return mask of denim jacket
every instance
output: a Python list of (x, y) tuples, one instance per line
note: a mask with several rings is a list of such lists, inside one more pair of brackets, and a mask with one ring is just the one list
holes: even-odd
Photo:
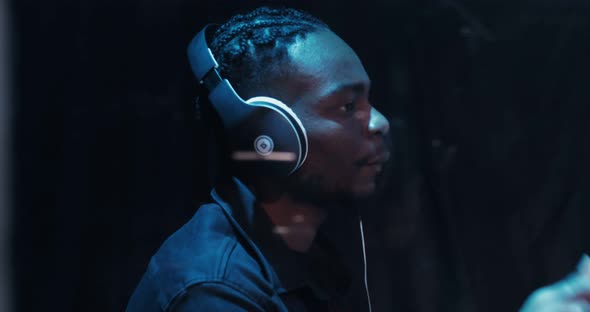
[(148, 267), (127, 306), (128, 312), (173, 311), (346, 311), (346, 306), (341, 304), (350, 282), (346, 268), (338, 259), (337, 252), (317, 237), (308, 253), (302, 254), (289, 249), (273, 230), (273, 226), (263, 210), (257, 206), (256, 199), (244, 184), (234, 178), (231, 182), (211, 192), (212, 203), (202, 205), (192, 219), (167, 239), (150, 261)]

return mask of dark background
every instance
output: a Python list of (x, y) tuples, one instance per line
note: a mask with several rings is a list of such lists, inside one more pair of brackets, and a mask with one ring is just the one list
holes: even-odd
[(377, 309), (384, 311), (515, 311), (530, 292), (571, 272), (582, 253), (590, 251), (589, 133), (590, 5), (585, 1), (561, 0), (534, 1), (434, 0), (297, 1), (97, 0), (13, 0), (10, 4), (13, 34), (13, 171), (12, 270), (16, 311), (121, 311), (155, 250), (169, 234), (186, 221), (208, 194), (202, 129), (193, 119), (196, 85), (184, 56), (188, 41), (206, 22), (221, 22), (238, 11), (264, 4), (284, 4), (306, 10), (323, 19), (357, 51), (373, 81), (373, 102), (391, 121), (395, 155), (376, 207), (367, 211), (371, 286)]

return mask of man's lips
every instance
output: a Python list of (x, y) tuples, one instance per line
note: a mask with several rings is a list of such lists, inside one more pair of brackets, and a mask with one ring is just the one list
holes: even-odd
[(371, 165), (382, 164), (386, 163), (389, 159), (390, 158), (390, 154), (389, 152), (385, 152), (383, 153), (372, 157), (368, 160), (367, 161), (366, 165)]
[(384, 152), (374, 155), (370, 155), (367, 157), (365, 157), (356, 162), (358, 166), (368, 166), (381, 165), (385, 163), (389, 160), (390, 156), (390, 152)]

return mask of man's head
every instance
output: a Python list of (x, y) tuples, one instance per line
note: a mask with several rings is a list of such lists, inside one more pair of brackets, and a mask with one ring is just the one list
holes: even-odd
[(244, 99), (262, 95), (276, 98), (288, 104), (301, 120), (307, 131), (309, 150), (307, 160), (299, 170), (286, 179), (285, 184), (290, 195), (299, 200), (324, 200), (365, 197), (375, 190), (375, 179), (388, 157), (383, 138), (389, 127), (388, 122), (369, 102), (370, 80), (361, 62), (353, 50), (321, 21), (307, 14), (290, 9), (276, 9), (262, 8), (244, 15), (238, 15), (218, 29), (211, 45), (212, 51), (220, 65), (219, 70), (222, 76), (232, 82), (236, 90)]

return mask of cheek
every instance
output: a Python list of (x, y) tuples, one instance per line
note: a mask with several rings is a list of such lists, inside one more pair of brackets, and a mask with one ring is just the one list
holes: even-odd
[(320, 123), (311, 124), (308, 128), (309, 152), (307, 161), (311, 170), (318, 172), (327, 173), (331, 176), (344, 178), (353, 174), (355, 167), (354, 162), (361, 157), (362, 149), (362, 141), (359, 135), (352, 131), (345, 125), (332, 121), (324, 121)]

